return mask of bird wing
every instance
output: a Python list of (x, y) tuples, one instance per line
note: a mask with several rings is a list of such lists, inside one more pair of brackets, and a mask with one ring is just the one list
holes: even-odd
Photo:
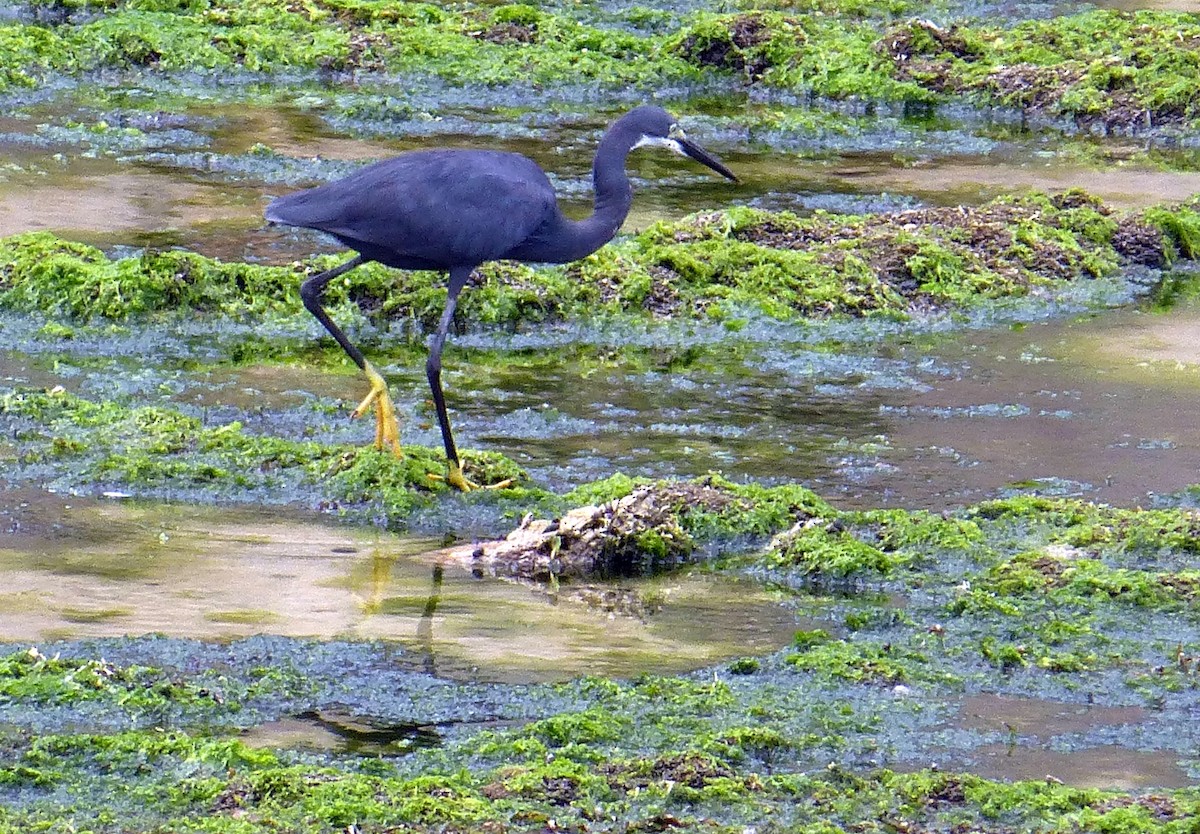
[(277, 199), (266, 210), (268, 220), (325, 231), (374, 259), (397, 266), (424, 265), (441, 268), (460, 265), (474, 265), (501, 257), (525, 240), (558, 211), (553, 187), (540, 168), (524, 155), (502, 152), (459, 150), (417, 151), (371, 165), (344, 179)]

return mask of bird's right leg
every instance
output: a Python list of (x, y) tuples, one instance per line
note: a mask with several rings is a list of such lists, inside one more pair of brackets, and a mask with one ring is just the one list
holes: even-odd
[(301, 297), (306, 308), (324, 327), (367, 377), (371, 387), (368, 394), (352, 413), (352, 417), (362, 417), (374, 404), (377, 420), (375, 446), (381, 450), (386, 443), (398, 458), (402, 456), (398, 423), (394, 406), (388, 391), (386, 381), (328, 315), (321, 302), (324, 291), (331, 280), (364, 263), (367, 259), (360, 254), (345, 263), (306, 279), (301, 286)]
[[(441, 357), (455, 309), (458, 296), (470, 277), (472, 267), (456, 267), (449, 271), (447, 302), (432, 340), (426, 366), (427, 378), (430, 385), (448, 462), (448, 473), (445, 477), (446, 482), (465, 492), (480, 487), (467, 479), (463, 473), (461, 462), (452, 434), (441, 381)], [(510, 479), (499, 483), (486, 488), (504, 488), (512, 484)], [(441, 476), (430, 476), (440, 480)]]

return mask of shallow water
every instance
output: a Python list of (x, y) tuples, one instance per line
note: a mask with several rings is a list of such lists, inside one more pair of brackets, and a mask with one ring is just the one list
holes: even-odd
[[(106, 246), (180, 245), (227, 259), (260, 258), (281, 262), (309, 254), (322, 243), (266, 230), (260, 215), (269, 197), (340, 176), (366, 162), (429, 145), (497, 148), (529, 154), (549, 172), (567, 212), (579, 216), (590, 210), (590, 157), (601, 130), (614, 113), (567, 108), (564, 117), (553, 121), (535, 112), (510, 107), (497, 114), (482, 106), (405, 106), (396, 114), (376, 104), (381, 95), (366, 89), (347, 101), (323, 88), (275, 104), (220, 104), (201, 88), (193, 102), (158, 111), (146, 107), (148, 92), (138, 96), (135, 88), (104, 95), (137, 106), (95, 105), (84, 92), (28, 106), (0, 121), (0, 144), (10, 163), (0, 174), (0, 236), (40, 228)], [(1139, 206), (1200, 192), (1197, 153), (1157, 140), (1084, 138), (1057, 130), (1021, 131), (1008, 118), (966, 114), (966, 122), (889, 113), (874, 117), (828, 114), (828, 127), (766, 130), (754, 127), (764, 106), (745, 104), (716, 117), (690, 113), (691, 134), (725, 159), (743, 181), (733, 186), (688, 161), (653, 151), (637, 151), (629, 158), (637, 192), (626, 233), (693, 211), (736, 204), (798, 210), (870, 211), (919, 205), (978, 204), (1006, 192), (1083, 187), (1117, 206)], [(346, 118), (356, 107), (367, 115)]]
[[(770, 594), (749, 583), (696, 574), (586, 589), (565, 586), (557, 593), (474, 576), (441, 556), (438, 542), (324, 523), (281, 509), (227, 509), (130, 502), (117, 497), (95, 499), (10, 489), (0, 495), (0, 642), (37, 645), (56, 640), (147, 634), (225, 641), (258, 633), (321, 639), (383, 639), (405, 648), (424, 671), (456, 679), (513, 682), (563, 680), (585, 674), (623, 676), (684, 671), (739, 656), (772, 651), (788, 641), (801, 621)], [(605, 591), (618, 591), (622, 606), (605, 605)]]
[(1154, 717), (1149, 710), (1136, 706), (1103, 706), (983, 693), (964, 697), (955, 707), (954, 715), (940, 730), (957, 733), (964, 731), (979, 734), (979, 738), (1003, 738), (959, 751), (935, 746), (928, 751), (929, 759), (944, 770), (967, 769), (980, 776), (1007, 781), (1030, 780), (1056, 780), (1076, 787), (1118, 790), (1187, 787), (1196, 783), (1179, 764), (1180, 754), (1172, 750), (1135, 750), (1102, 740), (1122, 730), (1136, 734), (1141, 727), (1151, 727)]
[[(609, 475), (687, 476), (718, 470), (737, 479), (802, 482), (842, 506), (952, 508), (1016, 490), (1040, 490), (1123, 504), (1145, 503), (1200, 480), (1200, 309), (1157, 315), (1130, 309), (1074, 319), (881, 341), (861, 337), (833, 355), (797, 334), (691, 334), (661, 342), (590, 333), (476, 334), (452, 338), (445, 360), (449, 403), (461, 446), (503, 451), (556, 490)], [(0, 491), (0, 640), (25, 644), (153, 632), (221, 642), (252, 634), (386, 640), (426, 672), (462, 680), (532, 681), (686, 671), (781, 648), (798, 628), (837, 628), (801, 617), (757, 585), (696, 573), (623, 585), (620, 606), (470, 576), (442, 560), (437, 542), (324, 523), (299, 509), (159, 505), (72, 493), (68, 471), (57, 495), (24, 487)], [(332, 246), (313, 237), (263, 229), (261, 210), (270, 196), (337, 176), (361, 162), (432, 143), (506, 148), (530, 154), (552, 172), (568, 212), (587, 211), (590, 151), (609, 113), (575, 113), (562, 123), (524, 111), (485, 119), (481, 109), (459, 107), (432, 119), (349, 124), (329, 107), (192, 105), (162, 119), (65, 101), (0, 120), (0, 144), (12, 165), (0, 174), (0, 234), (46, 229), (106, 246), (181, 245), (224, 258), (284, 262)], [(1002, 192), (1082, 186), (1119, 206), (1142, 206), (1200, 191), (1195, 152), (1149, 149), (1123, 139), (1088, 141), (1081, 163), (1077, 138), (1049, 131), (1027, 133), (974, 115), (962, 124), (891, 116), (855, 121), (825, 134), (754, 134), (734, 117), (697, 116), (691, 133), (725, 158), (744, 183), (733, 187), (682, 161), (641, 151), (630, 161), (639, 189), (626, 231), (691, 211), (740, 203), (800, 210), (873, 210), (928, 204), (979, 204)], [(144, 334), (105, 334), (95, 345), (0, 351), (0, 385), (63, 385), (90, 397), (179, 404), (214, 424), (240, 419), (250, 430), (368, 442), (371, 427), (348, 423), (332, 401), (358, 402), (364, 387), (354, 374), (292, 367), (198, 367), (187, 361), (201, 339), (163, 345)], [(983, 695), (964, 699), (950, 725), (985, 742), (930, 754), (939, 763), (1005, 779), (1052, 777), (1083, 786), (1134, 787), (1188, 784), (1173, 752), (1143, 752), (1104, 742), (1103, 730), (1136, 727), (1147, 717), (1139, 707), (1092, 708)], [(352, 717), (302, 714), (248, 733), (254, 743), (376, 754), (390, 750), (347, 741)], [(385, 359), (380, 360), (405, 415), (404, 441), (438, 446), (420, 361)], [(143, 118), (141, 135), (65, 129), (68, 124)], [(8, 460), (9, 439), (0, 438), (0, 467)], [(421, 743), (417, 727), (399, 745)]]
[(1183, 201), (1200, 191), (1200, 173), (1161, 170), (1146, 164), (1081, 165), (1054, 160), (1020, 159), (1012, 160), (969, 159), (965, 160), (948, 159), (926, 162), (906, 167), (893, 163), (857, 164), (850, 162), (832, 167), (829, 172), (834, 178), (865, 193), (875, 191), (903, 193), (935, 205), (977, 204), (1002, 195), (1032, 191), (1056, 193), (1073, 188), (1081, 188), (1117, 208), (1142, 208), (1162, 203)]
[(1112, 790), (1143, 790), (1149, 788), (1185, 788), (1195, 784), (1177, 763), (1179, 754), (1171, 752), (1152, 752), (1131, 750), (1124, 746), (1108, 745), (1065, 751), (1017, 745), (989, 745), (976, 749), (971, 756), (958, 760), (969, 767), (970, 772), (982, 777), (1007, 781), (1032, 780), (1055, 780), (1080, 788), (1096, 788)]
[(933, 507), (972, 502), (1003, 492), (1007, 488), (1039, 488), (1121, 505), (1138, 505), (1196, 482), (1200, 474), (1200, 360), (1196, 347), (1200, 333), (1200, 310), (1188, 309), (1165, 314), (1128, 310), (1070, 321), (1041, 323), (1017, 330), (978, 333), (937, 350), (936, 358), (955, 372), (931, 379), (929, 389), (880, 408), (894, 455), (885, 459), (898, 470), (880, 473), (874, 484), (899, 503)]

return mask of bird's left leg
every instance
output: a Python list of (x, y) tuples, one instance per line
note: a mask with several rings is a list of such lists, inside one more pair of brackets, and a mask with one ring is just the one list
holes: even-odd
[(306, 279), (301, 286), (301, 296), (305, 306), (331, 335), (367, 377), (371, 387), (368, 394), (350, 415), (359, 418), (374, 404), (377, 420), (375, 446), (381, 450), (386, 443), (398, 458), (402, 456), (397, 419), (393, 403), (388, 392), (386, 381), (328, 315), (321, 302), (324, 291), (330, 281), (366, 261), (362, 255), (358, 255), (345, 263)]
[[(444, 477), (447, 482), (463, 491), (479, 488), (478, 484), (469, 481), (465, 478), (450, 426), (441, 383), (441, 355), (456, 306), (457, 298), (471, 274), (473, 267), (457, 267), (450, 270), (448, 286), (448, 298), (436, 332), (431, 343), (426, 369), (448, 461), (448, 474)], [(510, 485), (510, 479), (487, 488), (503, 488)]]

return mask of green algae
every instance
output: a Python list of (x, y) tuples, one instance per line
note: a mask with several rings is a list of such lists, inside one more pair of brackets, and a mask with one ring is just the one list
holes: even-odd
[[(403, 756), (362, 758), (255, 749), (229, 737), (167, 724), (148, 731), (0, 733), (0, 794), (20, 801), (0, 803), (0, 831), (59, 830), (52, 825), (93, 821), (96, 800), (129, 831), (190, 830), (238, 834), (275, 830), (313, 832), (352, 827), (425, 831), (498, 826), (545, 826), (552, 819), (559, 830), (589, 829), (599, 821), (626, 828), (663, 824), (733, 832), (768, 819), (783, 819), (796, 831), (895, 830), (1058, 830), (1187, 831), (1194, 827), (1200, 803), (1195, 790), (1140, 792), (1082, 789), (1046, 780), (1003, 783), (952, 770), (918, 769), (902, 773), (863, 762), (886, 751), (879, 743), (887, 722), (922, 715), (926, 699), (855, 699), (845, 687), (871, 692), (882, 687), (954, 688), (952, 641), (875, 639), (838, 640), (823, 632), (807, 632), (776, 662), (765, 658), (758, 669), (726, 681), (710, 674), (617, 681), (591, 677), (552, 688), (578, 706), (561, 703), (543, 718), (497, 726), (463, 727), (439, 747), (415, 749)], [(169, 673), (176, 689), (196, 687), (213, 673), (188, 660), (189, 671)], [(114, 680), (136, 679), (138, 668), (106, 664), (105, 676)], [(27, 704), (44, 703), (39, 689), (18, 696)], [(58, 662), (68, 672), (88, 665), (70, 657)], [(515, 693), (521, 701), (545, 697), (536, 688)], [(29, 653), (17, 653), (15, 663), (30, 664)], [(121, 697), (112, 686), (103, 697)]]
[[(810, 218), (743, 208), (697, 215), (674, 223), (662, 223), (570, 266), (538, 269), (511, 263), (490, 264), (481, 269), (460, 303), (459, 319), (477, 326), (506, 327), (599, 316), (737, 321), (748, 309), (781, 320), (872, 315), (905, 319), (917, 311), (969, 309), (986, 301), (1048, 291), (1077, 280), (1114, 275), (1123, 262), (1160, 264), (1192, 253), (1196, 211), (1189, 206), (1161, 207), (1143, 213), (1119, 214), (1080, 191), (1061, 195), (1002, 198), (979, 208), (929, 209), (871, 215), (817, 215)], [(80, 322), (201, 313), (232, 319), (304, 319), (297, 288), (302, 276), (341, 261), (328, 255), (291, 268), (219, 262), (188, 252), (147, 250), (137, 256), (111, 259), (95, 248), (35, 232), (0, 240), (0, 307)], [(428, 272), (400, 272), (371, 263), (329, 287), (328, 303), (336, 318), (410, 323), (427, 330), (436, 322), (446, 299), (442, 276)], [(267, 346), (244, 348), (253, 356)]]
[[(249, 432), (238, 422), (207, 426), (200, 418), (165, 406), (134, 407), (113, 401), (96, 402), (60, 390), (15, 389), (0, 396), (0, 414), (15, 422), (15, 437), (21, 445), (14, 463), (32, 468), (47, 463), (69, 470), (72, 484), (89, 483), (139, 494), (177, 494), (182, 490), (221, 499), (288, 500), (358, 515), (368, 514), (404, 527), (412, 516), (453, 491), (431, 475), (442, 472), (445, 464), (440, 450), (407, 445), (400, 460), (389, 452)], [(795, 484), (769, 488), (754, 484), (736, 484), (716, 475), (683, 482), (654, 482), (620, 475), (584, 486), (561, 497), (528, 483), (521, 469), (498, 453), (468, 450), (463, 457), (469, 477), (488, 483), (513, 478), (517, 484), (504, 490), (476, 494), (471, 500), (499, 507), (509, 516), (527, 511), (561, 513), (573, 506), (614, 501), (645, 485), (655, 487), (661, 525), (631, 527), (630, 540), (620, 545), (637, 565), (672, 565), (696, 552), (698, 545), (761, 539), (788, 528), (798, 520), (833, 513), (830, 507), (810, 490)]]
[(107, 711), (120, 726), (154, 726), (186, 716), (189, 721), (203, 723), (225, 721), (241, 712), (247, 704), (264, 699), (310, 697), (312, 683), (285, 666), (255, 668), (236, 678), (221, 669), (208, 669), (198, 672), (138, 664), (119, 664), (107, 660), (45, 654), (35, 647), (0, 656), (0, 710), (68, 708), (95, 721)]
[[(436, 494), (452, 489), (430, 475), (445, 470), (440, 451), (410, 445), (401, 460), (388, 452), (249, 434), (238, 422), (209, 427), (194, 417), (163, 407), (130, 408), (113, 402), (96, 403), (61, 391), (46, 392), (17, 390), (0, 397), (0, 413), (33, 421), (38, 427), (27, 430), (31, 438), (42, 438), (44, 445), (34, 444), (24, 455), (25, 464), (47, 460), (74, 466), (81, 481), (96, 483), (119, 483), (134, 489), (208, 487), (227, 494), (230, 490), (279, 491), (299, 483), (317, 491), (329, 507), (348, 509), (365, 505), (382, 507), (386, 515), (400, 524), (418, 507), (427, 505)], [(502, 456), (488, 452), (466, 452), (463, 459), (468, 476), (490, 483), (508, 478), (521, 479), (521, 470)], [(523, 489), (514, 489), (512, 495), (527, 495)]]
[(1200, 548), (1198, 521), (1194, 511), (1183, 508), (1161, 509), (1132, 509), (1115, 507), (1074, 499), (1061, 499), (1032, 496), (1019, 497), (984, 502), (970, 509), (970, 516), (978, 520), (1000, 522), (1002, 527), (1025, 530), (1047, 544), (1059, 544), (1106, 553), (1124, 559), (1173, 553), (1189, 556)]
[(764, 561), (771, 568), (782, 568), (800, 575), (807, 581), (818, 585), (855, 578), (886, 578), (911, 564), (905, 553), (889, 553), (860, 540), (851, 533), (833, 526), (822, 529), (818, 526), (800, 528), (776, 539)]
[[(524, 760), (481, 770), (451, 769), (445, 763), (417, 776), (384, 762), (360, 767), (288, 761), (269, 751), (254, 750), (234, 741), (175, 732), (105, 736), (51, 736), (29, 743), (20, 753), (20, 762), (3, 768), (0, 784), (69, 788), (81, 776), (101, 783), (122, 803), (143, 802), (143, 810), (125, 817), (125, 825), (155, 812), (144, 828), (230, 833), (280, 830), (306, 832), (358, 826), (402, 826), (402, 830), (430, 831), (456, 827), (549, 825), (560, 830), (586, 830), (599, 821), (633, 830), (700, 827), (716, 831), (740, 831), (745, 822), (785, 813), (791, 830), (810, 833), (855, 830), (961, 830), (964, 824), (983, 831), (1000, 824), (1006, 830), (1080, 830), (1135, 832), (1184, 832), (1194, 825), (1198, 802), (1193, 791), (1170, 791), (1143, 798), (1116, 791), (1074, 788), (1044, 780), (1006, 784), (966, 774), (921, 770), (904, 774), (882, 769), (855, 771), (835, 764), (823, 773), (772, 773), (762, 759), (688, 748), (612, 758), (597, 765), (565, 756), (538, 762)], [(0, 811), (0, 830), (15, 832), (22, 823), (43, 831), (51, 810), (40, 811), (36, 805)], [(725, 739), (740, 744), (753, 737), (763, 750), (779, 750), (781, 739), (735, 729)]]
[(300, 5), (271, 0), (209, 0), (187, 3), (129, 1), (88, 4), (84, 15), (71, 3), (34, 4), (53, 11), (44, 22), (0, 25), (0, 89), (35, 85), (50, 76), (118, 69), (171, 73), (186, 70), (283, 74), (294, 71), (407, 75), (469, 84), (597, 84), (611, 90), (653, 89), (708, 80), (797, 92), (820, 98), (932, 103), (965, 97), (984, 106), (1008, 105), (1035, 116), (1060, 117), (1129, 130), (1195, 122), (1196, 67), (1190, 57), (1198, 29), (1193, 18), (1183, 12), (1098, 10), (1005, 26), (961, 23), (944, 29), (922, 20), (891, 22), (905, 13), (928, 16), (928, 7), (902, 3), (742, 3), (743, 11), (716, 13), (700, 10), (679, 17), (641, 6), (598, 14), (570, 4), (470, 4), (454, 8), (430, 3), (371, 0), (322, 0)]
[(784, 530), (801, 520), (832, 513), (832, 508), (811, 490), (798, 485), (767, 487), (755, 483), (736, 484), (714, 473), (689, 481), (655, 481), (618, 474), (605, 479), (582, 485), (561, 496), (566, 506), (602, 504), (626, 497), (639, 487), (653, 486), (669, 497), (680, 532), (693, 542), (729, 541), (761, 539)]
[(326, 0), (300, 5), (258, 0), (196, 3), (196, 8), (172, 8), (172, 4), (148, 4), (135, 0), (110, 5), (89, 21), (45, 27), (29, 24), (9, 24), (2, 33), (11, 45), (9, 84), (32, 84), (45, 71), (78, 73), (108, 68), (147, 68), (162, 72), (187, 69), (283, 72), (288, 70), (379, 71), (433, 75), (448, 81), (493, 84), (517, 81), (543, 83), (584, 78), (611, 86), (695, 77), (697, 72), (682, 60), (660, 55), (657, 40), (631, 31), (591, 26), (569, 16), (528, 6), (476, 7), (455, 13), (431, 3)]
[(865, 641), (833, 640), (813, 642), (805, 638), (803, 650), (787, 656), (786, 662), (797, 669), (816, 674), (820, 677), (858, 684), (884, 685), (913, 684), (960, 685), (963, 679), (960, 675), (943, 670), (938, 658), (918, 645), (903, 646), (887, 641)]
[(722, 15), (700, 14), (671, 39), (670, 47), (696, 65), (738, 74), (748, 83), (801, 91), (834, 99), (856, 97), (926, 103), (964, 96), (983, 105), (1008, 105), (1035, 116), (1067, 118), (1127, 130), (1147, 129), (1166, 124), (1194, 124), (1198, 115), (1191, 92), (1198, 78), (1191, 46), (1200, 33), (1193, 16), (1174, 12), (1098, 10), (1005, 26), (959, 23), (945, 29), (920, 18), (891, 25), (880, 38), (877, 23), (860, 23), (835, 15), (751, 11)]
[(130, 712), (157, 710), (170, 703), (197, 703), (207, 695), (197, 687), (175, 682), (161, 670), (148, 667), (129, 666), (119, 667), (104, 661), (86, 661), (46, 657), (35, 649), (0, 657), (0, 701), (58, 705), (90, 700), (105, 700), (114, 702)]

